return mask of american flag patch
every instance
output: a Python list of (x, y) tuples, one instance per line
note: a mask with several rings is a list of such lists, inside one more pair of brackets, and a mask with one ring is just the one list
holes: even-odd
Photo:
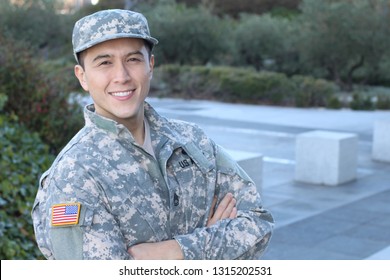
[(66, 204), (57, 204), (52, 206), (52, 213), (51, 222), (52, 226), (74, 225), (77, 225), (79, 220), (80, 208), (80, 203), (68, 203)]

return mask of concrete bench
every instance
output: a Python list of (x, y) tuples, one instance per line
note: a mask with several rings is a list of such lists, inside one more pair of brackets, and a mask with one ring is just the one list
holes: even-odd
[(390, 120), (379, 120), (381, 121), (376, 121), (374, 124), (373, 141), (372, 158), (379, 161), (390, 162)]
[(307, 183), (329, 185), (338, 185), (355, 179), (357, 171), (357, 147), (358, 139), (356, 134), (335, 132), (316, 130), (298, 135), (296, 141), (296, 153), (295, 180)]

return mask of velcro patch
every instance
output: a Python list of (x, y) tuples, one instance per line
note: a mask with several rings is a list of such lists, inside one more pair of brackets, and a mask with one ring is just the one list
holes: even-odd
[(52, 206), (52, 211), (51, 222), (52, 226), (76, 225), (77, 225), (79, 221), (80, 209), (81, 206), (80, 203), (66, 203), (64, 204), (56, 204)]

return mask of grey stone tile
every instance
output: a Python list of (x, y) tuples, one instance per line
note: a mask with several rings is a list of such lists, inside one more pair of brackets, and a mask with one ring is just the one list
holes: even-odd
[(312, 248), (283, 243), (279, 243), (273, 246), (270, 246), (261, 259), (270, 260), (351, 260), (358, 259), (356, 256), (334, 252), (317, 248)]
[(378, 251), (388, 245), (388, 242), (379, 242), (381, 241), (363, 239), (352, 237), (345, 235), (337, 235), (332, 238), (328, 239), (317, 244), (316, 248), (342, 254), (354, 256), (358, 259), (364, 259)]
[(353, 228), (345, 232), (348, 236), (355, 238), (358, 238), (363, 240), (376, 241), (385, 242), (389, 244), (390, 244), (390, 228), (385, 226), (376, 226), (372, 224), (367, 223)]
[(330, 219), (333, 219), (345, 221), (352, 221), (358, 223), (365, 223), (376, 218), (378, 215), (378, 213), (368, 210), (354, 209), (346, 207), (338, 207), (340, 208), (333, 209), (325, 213), (324, 216)]
[(381, 226), (387, 228), (388, 230), (390, 232), (390, 219), (388, 214), (381, 214), (383, 215), (378, 215), (377, 217), (373, 219), (368, 222), (368, 225)]

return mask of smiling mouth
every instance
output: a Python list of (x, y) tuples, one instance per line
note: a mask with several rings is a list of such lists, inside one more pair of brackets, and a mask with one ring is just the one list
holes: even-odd
[(115, 97), (127, 97), (131, 95), (134, 91), (135, 90), (130, 90), (128, 91), (124, 91), (112, 92), (109, 94)]

